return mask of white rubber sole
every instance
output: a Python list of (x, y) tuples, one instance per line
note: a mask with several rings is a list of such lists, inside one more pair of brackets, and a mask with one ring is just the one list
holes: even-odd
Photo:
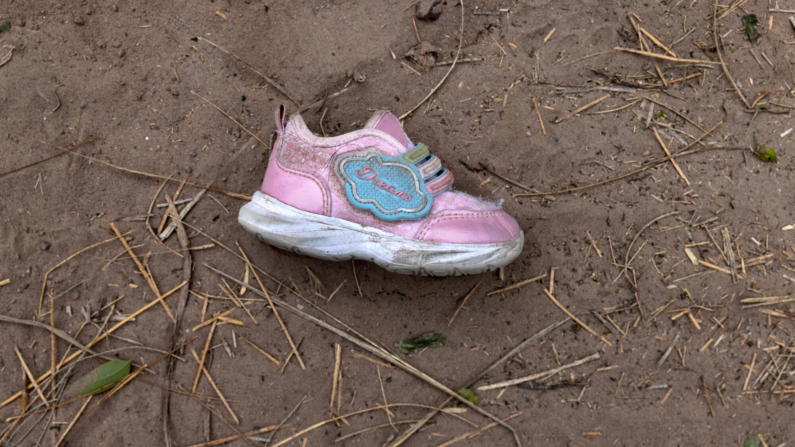
[(285, 204), (260, 192), (256, 192), (251, 202), (243, 206), (239, 212), (238, 221), (246, 230), (255, 235), (262, 241), (279, 248), (326, 260), (341, 261), (353, 258), (370, 261), (392, 272), (403, 274), (442, 276), (477, 274), (504, 266), (515, 260), (522, 251), (524, 234), (514, 241), (490, 244), (454, 244), (423, 241), (399, 236), (374, 228), (336, 218), (306, 212)]

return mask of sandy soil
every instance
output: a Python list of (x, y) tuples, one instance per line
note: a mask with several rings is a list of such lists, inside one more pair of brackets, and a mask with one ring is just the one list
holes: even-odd
[[(429, 145), (455, 174), (457, 189), (505, 202), (504, 207), (517, 218), (528, 239), (522, 256), (501, 273), (455, 278), (404, 277), (360, 261), (354, 266), (363, 296), (359, 296), (351, 263), (324, 262), (264, 246), (238, 226), (235, 214), (246, 201), (211, 191), (186, 216), (191, 248), (213, 243), (193, 226), (233, 249), (238, 241), (257, 266), (367, 336), (390, 347), (399, 340), (437, 329), (447, 338), (443, 347), (401, 357), (455, 391), (520, 342), (566, 316), (543, 292), (550, 278), (490, 297), (487, 293), (555, 269), (554, 296), (604, 340), (569, 322), (481, 380), (478, 386), (540, 372), (599, 352), (601, 358), (524, 387), (479, 392), (481, 407), (503, 419), (510, 415), (524, 445), (738, 446), (759, 433), (770, 447), (795, 443), (792, 415), (793, 303), (744, 308), (742, 298), (788, 296), (795, 286), (792, 216), (793, 124), (793, 28), (788, 13), (769, 12), (769, 1), (747, 0), (718, 20), (726, 64), (749, 104), (769, 92), (750, 113), (718, 65), (685, 63), (614, 51), (614, 47), (641, 48), (627, 14), (681, 58), (716, 61), (710, 1), (655, 1), (538, 0), (514, 3), (484, 0), (465, 4), (462, 58), (484, 60), (458, 64), (437, 93), (404, 122), (408, 135)], [(250, 67), (208, 43), (220, 45), (273, 80), (303, 106), (348, 88), (302, 114), (314, 132), (333, 136), (360, 127), (375, 109), (409, 110), (439, 82), (450, 66), (425, 69), (401, 57), (421, 39), (440, 48), (438, 59), (450, 61), (460, 38), (460, 3), (447, 0), (436, 22), (412, 21), (412, 1), (342, 1), (64, 2), (7, 0), (0, 8), (0, 24), (10, 21), (11, 30), (0, 35), (0, 57), (14, 47), (11, 59), (0, 67), (0, 172), (22, 167), (96, 135), (75, 151), (0, 177), (0, 282), (0, 314), (50, 323), (49, 297), (56, 294), (54, 324), (74, 336), (84, 323), (87, 305), (100, 323), (109, 315), (108, 303), (127, 316), (155, 297), (118, 239), (76, 256), (49, 274), (41, 316), (38, 307), (45, 273), (79, 250), (112, 237), (111, 221), (130, 236), (136, 254), (147, 261), (161, 293), (182, 281), (182, 260), (157, 242), (137, 217), (145, 215), (163, 180), (113, 168), (107, 164), (248, 195), (258, 188), (266, 166), (275, 106), (285, 102), (293, 113), (299, 108)], [(284, 363), (291, 348), (267, 305), (256, 300), (250, 307), (258, 326), (239, 308), (230, 315), (245, 326), (219, 325), (214, 333), (207, 367), (246, 431), (280, 423), (305, 395), (306, 400), (273, 439), (277, 442), (329, 417), (335, 343), (341, 343), (342, 405), (337, 415), (395, 402), (439, 406), (446, 396), (423, 382), (395, 368), (377, 367), (356, 346), (292, 314), (282, 314), (307, 369), (292, 359), (284, 372), (239, 338), (246, 337)], [(96, 397), (66, 439), (66, 445), (164, 445), (162, 391), (166, 366), (162, 361), (102, 404)], [(51, 342), (46, 330), (0, 322), (0, 398), (7, 399), (23, 387), (16, 345), (37, 378), (51, 369)], [(177, 446), (186, 446), (235, 434), (220, 418), (184, 394), (172, 394), (169, 431)], [(336, 437), (390, 421), (381, 409), (312, 430), (285, 445), (383, 446), (396, 432), (389, 426), (334, 444)], [(189, 289), (212, 296), (206, 315), (233, 308), (205, 263), (242, 278), (244, 263), (217, 245), (189, 252), (194, 264)], [(196, 337), (176, 363), (173, 386), (191, 387), (198, 367), (189, 350), (201, 351), (211, 328), (190, 329), (201, 321), (203, 300), (190, 294), (178, 342)], [(83, 404), (81, 400), (27, 421), (9, 445), (54, 445)], [(583, 186), (632, 172), (665, 155), (652, 129), (674, 153), (721, 122), (694, 154), (675, 159), (689, 185), (669, 163), (601, 186), (564, 194), (512, 197), (527, 190), (505, 182), (498, 174), (542, 193)], [(158, 305), (113, 333), (152, 348), (169, 349), (174, 324)], [(438, 445), (477, 428), (444, 414), (403, 445)], [(513, 445), (511, 433), (499, 426), (455, 446)], [(140, 364), (158, 359), (158, 353), (137, 348), (111, 354)], [(290, 303), (310, 312), (312, 306), (266, 277), (264, 283)], [(777, 151), (778, 162), (763, 162), (750, 153), (754, 138)], [(740, 20), (746, 13), (758, 16), (759, 43), (752, 46)], [(0, 409), (0, 431), (12, 426), (21, 404), (18, 399)], [(734, 285), (724, 257), (724, 228), (741, 275)], [(420, 419), (428, 410), (398, 406), (393, 421)], [(634, 93), (601, 91), (562, 94), (564, 89), (640, 86)], [(93, 347), (101, 352), (133, 345), (113, 336)], [(309, 269), (322, 281), (324, 297), (344, 284), (330, 302), (317, 298)], [(481, 283), (452, 325), (447, 325), (461, 298)], [(89, 344), (100, 328), (88, 324), (76, 339)], [(460, 415), (482, 428), (491, 421), (470, 410)], [(227, 420), (232, 418), (218, 400), (202, 400)], [(604, 95), (610, 96), (586, 111), (554, 123)], [(619, 274), (634, 239), (630, 275)], [(632, 103), (644, 96), (674, 109), (643, 100), (616, 112), (596, 114)], [(174, 195), (180, 183), (169, 183), (156, 200)], [(77, 366), (78, 376), (99, 365), (92, 359)], [(203, 377), (196, 393), (217, 396)], [(179, 197), (193, 197), (201, 189), (187, 184)], [(156, 208), (150, 226), (159, 225), (164, 208)], [(64, 356), (68, 344), (57, 341), (57, 356)], [(657, 216), (672, 214), (637, 233)], [(179, 251), (176, 235), (165, 244)], [(544, 132), (532, 99), (538, 101)], [(177, 295), (166, 300), (176, 310)]]

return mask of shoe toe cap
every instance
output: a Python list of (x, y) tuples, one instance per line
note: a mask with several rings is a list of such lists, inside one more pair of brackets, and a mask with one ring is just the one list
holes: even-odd
[(417, 238), (421, 240), (444, 243), (467, 244), (481, 244), (500, 243), (514, 241), (521, 236), (521, 231), (515, 219), (501, 210), (484, 212), (462, 211), (444, 211), (434, 214), (418, 233)]

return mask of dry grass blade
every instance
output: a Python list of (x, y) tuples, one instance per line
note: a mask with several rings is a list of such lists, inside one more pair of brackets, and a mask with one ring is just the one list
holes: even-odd
[[(496, 426), (497, 422), (493, 422), (475, 431), (468, 433), (466, 433), (446, 442), (437, 446), (438, 447), (448, 447), (456, 443), (465, 439), (470, 439)], [(524, 413), (522, 412), (517, 412), (506, 418), (501, 421), (505, 422), (514, 418)]]
[[(159, 299), (155, 299), (111, 328), (101, 333), (85, 347), (90, 348), (103, 340), (124, 325), (145, 311), (153, 307), (159, 303)], [(59, 368), (77, 358), (81, 354), (79, 351), (72, 354), (61, 361), (58, 366)], [(0, 409), (22, 396), (23, 392), (20, 391), (7, 399), (0, 404)], [(183, 283), (163, 295), (164, 299), (182, 288), (187, 283)], [(49, 377), (53, 371), (48, 371), (37, 379), (35, 383), (40, 383)], [(32, 389), (34, 385), (30, 384), (27, 389)]]
[(76, 256), (88, 250), (117, 239), (117, 236), (92, 245), (82, 249), (65, 259), (53, 267), (45, 273), (42, 286), (41, 293), (39, 299), (38, 313), (40, 314), (42, 309), (44, 296), (46, 288), (48, 276), (55, 270)]
[(523, 286), (540, 280), (546, 277), (548, 274), (543, 274), (533, 278), (527, 279), (506, 287), (492, 291), (492, 292), (487, 293), (487, 296), (490, 296), (501, 293), (518, 288)]
[[(165, 241), (173, 232), (177, 227), (177, 221), (185, 218), (188, 213), (198, 202), (202, 198), (206, 192), (208, 188), (203, 188), (190, 202), (186, 204), (182, 211), (177, 214), (177, 218), (172, 216), (172, 223), (164, 230), (157, 236), (161, 241)], [(165, 216), (164, 221), (165, 223)]]
[(370, 427), (339, 437), (334, 440), (334, 443), (338, 443), (364, 433), (382, 428), (389, 427), (393, 427), (397, 425), (409, 424), (419, 422), (416, 420), (405, 420), (403, 421), (395, 421), (391, 424), (383, 424)]
[(478, 387), (479, 392), (498, 388), (502, 388), (538, 379), (556, 374), (566, 369), (578, 366), (591, 361), (601, 358), (598, 352), (589, 356), (568, 364), (552, 369), (545, 371), (520, 378), (510, 380), (489, 385)]
[[(270, 296), (253, 267), (248, 257), (242, 249), (240, 245), (236, 243), (244, 261), (247, 263), (261, 289), (261, 296), (266, 298), (284, 333), (292, 349), (292, 351), (298, 360), (302, 369), (306, 369), (305, 365), (292, 338), (275, 306), (274, 306)], [(240, 283), (240, 282), (233, 278), (233, 281)]]
[[(653, 219), (641, 228), (641, 230), (637, 233), (628, 247), (625, 257), (625, 263), (622, 268), (621, 275), (626, 275), (627, 270), (629, 266), (630, 260), (630, 256), (632, 247), (637, 240), (643, 232), (643, 231), (656, 222), (664, 218), (669, 216), (678, 214), (678, 211), (668, 213), (664, 214)], [(628, 275), (627, 278), (634, 287), (637, 288), (633, 281), (629, 280)]]
[(89, 395), (84, 403), (73, 419), (68, 426), (61, 437), (55, 445), (55, 447), (58, 447), (63, 444), (64, 441), (84, 411), (91, 401), (94, 395)]
[[(388, 351), (373, 344), (366, 343), (331, 325), (283, 301), (276, 298), (271, 298), (264, 292), (251, 288), (252, 292), (269, 298), (276, 304), (301, 317), (355, 344), (361, 348), (389, 362), (422, 380), (479, 413), (498, 423), (511, 432), (518, 446), (521, 446), (521, 442), (515, 429), (507, 424), (499, 422), (501, 420), (492, 414), (471, 402), (457, 393)], [(209, 269), (241, 285), (241, 281), (208, 265), (204, 264)]]
[(150, 225), (150, 219), (158, 197), (164, 188), (176, 173), (176, 170), (163, 182), (156, 192), (154, 196), (147, 212), (145, 224), (146, 227), (153, 237), (155, 241), (173, 253), (181, 258), (185, 257), (178, 252), (172, 249), (166, 245), (162, 243)]
[(215, 320), (211, 326), (210, 331), (206, 340), (205, 346), (202, 353), (201, 359), (199, 362), (197, 371), (192, 388), (191, 389), (191, 393), (195, 393), (200, 379), (207, 353), (211, 344), (212, 337), (216, 328), (218, 320)]
[[(374, 406), (374, 407), (356, 411), (330, 419), (325, 420), (317, 423), (296, 433), (272, 446), (273, 447), (280, 447), (314, 430), (327, 424), (331, 423), (354, 416), (374, 411), (383, 411), (384, 406)], [(402, 403), (403, 404), (391, 404), (387, 407), (412, 407), (430, 409), (437, 411), (441, 411), (440, 408), (428, 406), (427, 405)], [(476, 425), (456, 414), (452, 413), (447, 413), (450, 415), (458, 418), (476, 427)]]
[(671, 55), (673, 57), (677, 57), (675, 53), (667, 47), (648, 31), (641, 27), (639, 27), (640, 31), (645, 35), (656, 45), (661, 48), (667, 53)]
[(463, 299), (451, 318), (448, 324), (449, 328), (461, 310), (469, 300), (472, 295), (482, 282), (482, 280), (477, 283)]
[[(128, 375), (117, 385), (103, 397), (100, 401), (81, 421), (81, 422), (85, 420), (100, 407), (102, 403), (109, 399), (133, 380), (137, 377), (144, 371), (165, 358), (170, 356), (175, 352), (186, 346), (196, 339), (194, 338), (187, 341), (181, 345), (159, 357), (157, 359), (142, 366), (135, 371)], [(61, 440), (62, 443), (65, 438), (65, 435)], [(153, 304), (158, 301), (153, 301)], [(75, 424), (76, 426), (80, 424)]]
[(280, 86), (273, 80), (256, 69), (251, 65), (236, 55), (230, 52), (216, 44), (204, 38), (200, 37), (197, 38), (215, 47), (233, 57), (247, 66), (256, 73), (266, 80), (269, 84), (275, 88), (293, 102), (296, 106), (301, 107), (299, 103)]
[(11, 323), (38, 327), (49, 331), (56, 336), (66, 341), (77, 348), (91, 355), (99, 355), (80, 343), (65, 332), (51, 326), (32, 320), (24, 320), (2, 315), (0, 315), (0, 321)]
[(37, 393), (45, 406), (49, 406), (47, 399), (36, 382), (36, 380), (30, 370), (17, 346), (15, 346), (15, 351), (21, 363), (23, 369), (28, 379), (34, 386), (34, 388)]
[[(518, 345), (487, 368), (474, 378), (465, 384), (462, 388), (469, 388), (486, 375), (523, 350), (536, 341), (546, 336), (557, 328), (571, 320), (567, 317), (543, 329)], [(435, 410), (426, 415), (425, 417), (402, 434), (389, 445), (389, 447), (398, 447), (410, 437), (414, 433), (418, 430), (434, 416), (439, 412)], [(448, 397), (441, 405), (442, 408), (446, 407), (454, 398)]]
[(335, 343), (334, 347), (335, 355), (335, 359), (334, 370), (332, 378), (332, 390), (330, 402), (330, 407), (333, 408), (335, 399), (337, 394), (338, 379), (339, 375), (341, 358), (341, 346), (339, 343)]
[(717, 14), (718, 0), (715, 0), (714, 6), (713, 25), (712, 30), (717, 54), (723, 71), (733, 87), (745, 105), (747, 109), (751, 109), (751, 107), (735, 82), (730, 73), (722, 57), (717, 31)]
[(256, 350), (262, 354), (267, 358), (273, 362), (278, 366), (280, 366), (280, 363), (275, 358), (259, 347), (245, 337), (241, 335), (239, 337), (248, 343)]
[(532, 100), (537, 116), (542, 129), (542, 133), (545, 135), (547, 134), (543, 121), (538, 104), (535, 97), (532, 97)]
[(593, 101), (579, 108), (567, 115), (562, 118), (559, 118), (554, 121), (555, 124), (557, 124), (576, 115), (577, 115), (586, 110), (590, 108), (611, 96), (608, 94)]
[(666, 104), (651, 97), (647, 96), (641, 96), (640, 100), (644, 99), (654, 103), (669, 110), (670, 111), (688, 122), (703, 132), (708, 132), (704, 128), (700, 126), (695, 122), (685, 115), (678, 111), (674, 108)]
[(195, 92), (191, 90), (192, 94), (198, 97), (212, 106), (222, 113), (224, 115), (234, 122), (241, 128), (262, 144), (270, 151), (270, 146), (259, 138), (257, 135), (252, 132), (241, 123), (238, 119), (234, 118), (225, 111), (218, 106), (202, 96)]
[(418, 108), (434, 94), (438, 90), (448, 77), (453, 70), (458, 60), (463, 42), (464, 34), (464, 16), (465, 9), (463, 0), (460, 1), (461, 10), (461, 21), (459, 45), (454, 59), (449, 70), (442, 79), (431, 91), (426, 97), (410, 110), (400, 116), (398, 120), (403, 120)]
[(111, 228), (121, 241), (130, 256), (138, 267), (140, 272), (144, 277), (152, 290), (158, 298), (166, 311), (172, 322), (176, 322), (176, 320), (168, 306), (163, 299), (153, 279), (141, 262), (116, 226), (114, 222), (110, 223)]
[[(168, 177), (149, 173), (126, 168), (92, 157), (81, 154), (73, 151), (71, 147), (63, 150), (67, 151), (79, 157), (119, 170), (126, 172), (149, 177), (163, 179), (169, 181), (179, 181)], [(244, 200), (251, 200), (253, 196), (212, 188), (206, 188), (210, 191), (231, 197)], [(22, 134), (19, 135), (46, 145), (60, 149), (60, 147), (51, 144), (45, 141), (41, 140)], [(186, 182), (187, 185), (204, 188), (204, 186), (190, 182)], [(82, 144), (91, 140), (85, 140)]]
[(91, 135), (86, 139), (82, 141), (60, 151), (52, 155), (39, 160), (17, 168), (12, 169), (12, 170), (0, 173), (0, 178), (13, 173), (23, 170), (27, 168), (41, 163), (57, 157), (73, 150), (83, 145), (92, 141), (98, 137), (95, 135)]
[(725, 123), (721, 121), (698, 138), (671, 156), (660, 159), (652, 162), (643, 167), (625, 174), (602, 181), (587, 185), (556, 191), (529, 193), (511, 194), (512, 198), (520, 197), (535, 196), (554, 195), (563, 194), (599, 186), (626, 178), (647, 170), (664, 164), (677, 157), (703, 152), (701, 150), (685, 152)]
[(653, 53), (647, 51), (643, 51), (619, 47), (615, 47), (614, 50), (636, 54), (649, 57), (654, 58), (677, 62), (697, 64), (720, 64), (717, 62), (707, 60), (685, 59)]
[[(241, 439), (245, 441), (250, 447), (255, 447), (253, 443), (231, 424), (223, 418), (221, 414), (214, 409), (203, 402), (197, 398), (192, 394), (188, 393), (187, 395), (195, 401), (201, 405), (211, 413), (220, 419), (220, 420), (237, 434), (237, 437), (234, 439)], [(181, 385), (177, 385), (182, 389), (184, 390)]]
[(4, 55), (0, 56), (0, 67), (4, 66), (4, 65), (10, 61), (13, 55), (13, 51), (16, 47), (11, 47), (11, 49)]
[(795, 301), (795, 296), (788, 296), (760, 297), (742, 299), (740, 302), (744, 304), (743, 309), (772, 305), (790, 302)]
[[(185, 184), (184, 180), (176, 192), (174, 201), (166, 193), (165, 195), (172, 224), (169, 228), (176, 228), (177, 234), (181, 249), (186, 253), (183, 258), (182, 275), (183, 283), (190, 283), (192, 268), (192, 258), (189, 251), (189, 241), (186, 230), (182, 224), (182, 215), (178, 213), (174, 202)], [(180, 333), (189, 294), (189, 288), (183, 288), (180, 292), (177, 305), (175, 322), (168, 348), (173, 348)], [(165, 439), (167, 447), (171, 446), (171, 434), (169, 430), (171, 392), (167, 392), (162, 395), (161, 402), (161, 414)], [(174, 357), (168, 359), (166, 370), (166, 386), (171, 387), (175, 365)], [(187, 209), (199, 199), (199, 195), (189, 204), (182, 210), (187, 214)], [(218, 390), (220, 397), (225, 400)], [(208, 372), (208, 379), (212, 382)], [(200, 194), (204, 193), (203, 189)]]
[[(666, 156), (671, 157), (671, 154), (667, 147), (661, 138), (660, 139), (659, 133), (656, 127), (654, 127), (653, 130), (655, 136), (658, 142), (661, 146), (665, 152)], [(686, 183), (690, 187), (690, 183), (678, 164), (673, 158), (671, 162), (679, 175)]]
[(577, 318), (574, 314), (569, 311), (545, 288), (543, 288), (545, 294), (552, 300), (554, 304), (558, 307), (570, 318), (574, 321), (580, 326), (585, 329), (590, 333), (603, 341), (610, 346), (614, 345), (611, 343), (584, 323)]
[[(216, 383), (206, 368), (202, 363), (199, 363), (202, 372), (208, 380), (213, 388), (216, 392), (221, 400), (223, 404), (230, 414), (234, 420), (237, 425), (241, 424), (237, 416), (232, 409), (227, 400), (218, 387)], [(199, 358), (195, 351), (196, 350), (191, 349), (191, 353), (196, 361), (199, 362)]]
[(212, 447), (221, 445), (241, 439), (244, 437), (246, 438), (270, 432), (276, 429), (278, 427), (274, 425), (275, 426), (271, 426), (242, 433), (219, 439), (189, 446), (190, 447)]

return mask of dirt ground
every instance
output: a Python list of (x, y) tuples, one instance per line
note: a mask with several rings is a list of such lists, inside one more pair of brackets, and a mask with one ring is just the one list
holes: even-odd
[[(235, 307), (218, 286), (223, 282), (205, 263), (242, 279), (245, 264), (218, 245), (240, 245), (261, 270), (264, 284), (289, 303), (329, 322), (298, 294), (384, 346), (431, 331), (443, 332), (444, 346), (409, 355), (391, 351), (451, 389), (459, 389), (514, 346), (566, 316), (544, 292), (550, 278), (491, 296), (487, 293), (554, 270), (554, 297), (599, 336), (569, 321), (479, 381), (475, 387), (545, 371), (599, 353), (601, 358), (521, 386), (479, 392), (481, 408), (509, 421), (525, 446), (690, 446), (795, 445), (793, 410), (793, 304), (787, 302), (795, 286), (793, 179), (794, 36), (790, 16), (764, 0), (720, 1), (718, 27), (726, 66), (752, 110), (748, 110), (719, 65), (712, 28), (713, 3), (705, 1), (465, 1), (462, 58), (483, 60), (458, 63), (439, 90), (403, 123), (410, 138), (426, 143), (456, 176), (456, 189), (503, 202), (526, 234), (525, 250), (503, 273), (444, 278), (399, 276), (365, 262), (330, 263), (278, 250), (259, 242), (236, 223), (243, 200), (210, 190), (185, 217), (193, 267), (179, 343), (198, 337), (179, 355), (171, 386), (191, 389), (198, 369), (190, 349), (201, 355), (211, 327), (200, 327), (205, 294), (210, 296), (206, 317)], [(437, 85), (450, 65), (425, 68), (401, 57), (422, 39), (438, 47), (437, 61), (452, 61), (461, 36), (461, 3), (447, 0), (437, 21), (413, 21), (412, 0), (358, 1), (218, 0), (214, 1), (64, 2), (7, 0), (0, 5), (0, 24), (10, 21), (10, 30), (0, 35), (0, 55), (13, 54), (0, 69), (0, 174), (27, 165), (96, 135), (74, 151), (0, 177), (0, 314), (50, 324), (49, 299), (54, 295), (54, 324), (87, 345), (112, 311), (128, 316), (153, 300), (154, 294), (118, 238), (77, 255), (45, 277), (45, 273), (81, 249), (114, 237), (110, 224), (129, 234), (134, 252), (147, 263), (161, 294), (180, 285), (184, 272), (177, 235), (159, 245), (141, 220), (164, 180), (140, 172), (174, 177), (156, 199), (175, 195), (181, 180), (247, 196), (257, 190), (265, 171), (276, 105), (285, 103), (292, 114), (300, 108), (261, 76), (268, 76), (307, 110), (302, 114), (313, 132), (337, 135), (361, 127), (375, 109), (405, 113)], [(266, 302), (251, 301), (251, 317), (238, 307), (229, 315), (244, 325), (218, 324), (210, 344), (208, 370), (241, 422), (237, 425), (220, 401), (171, 393), (169, 429), (175, 445), (187, 446), (236, 434), (218, 415), (242, 432), (279, 424), (305, 398), (270, 446), (330, 417), (336, 342), (341, 344), (341, 405), (334, 415), (376, 409), (305, 433), (285, 446), (382, 446), (407, 424), (390, 427), (383, 402), (439, 406), (447, 396), (411, 375), (367, 360), (363, 349), (287, 311), (280, 312), (306, 367), (292, 359), (283, 371), (240, 338), (245, 337), (283, 363), (292, 349)], [(160, 362), (104, 402), (95, 396), (62, 445), (164, 445), (162, 403), (168, 362)], [(23, 388), (23, 373), (15, 345), (36, 378), (51, 370), (51, 340), (46, 329), (0, 322), (0, 398), (5, 400)], [(132, 344), (168, 351), (174, 326), (163, 306), (156, 305), (93, 347), (139, 365), (162, 356)], [(55, 445), (83, 405), (83, 399), (13, 424), (21, 409), (18, 398), (0, 409), (0, 431), (14, 426), (8, 445)], [(492, 422), (472, 410), (440, 415), (403, 445), (437, 446)], [(676, 158), (681, 174), (669, 162), (604, 185), (562, 194), (511, 196), (585, 186), (635, 171), (665, 156), (654, 130), (672, 153), (687, 145), (698, 152)], [(665, 54), (652, 35), (679, 57), (711, 62), (697, 64), (614, 51), (614, 47), (641, 49), (630, 15), (655, 54)], [(512, 434), (499, 426), (455, 446), (514, 445)], [(426, 408), (391, 406), (394, 423), (421, 419)], [(747, 13), (758, 16), (759, 41), (753, 46), (741, 22)], [(751, 152), (755, 140), (777, 152), (777, 162), (761, 161)], [(385, 426), (334, 444), (336, 438), (377, 424)], [(216, 398), (210, 382), (202, 378), (195, 393)], [(450, 326), (452, 313), (475, 285), (480, 284)], [(88, 359), (74, 370), (80, 376), (100, 364)], [(186, 184), (179, 198), (192, 198), (202, 189)], [(150, 224), (156, 232), (165, 208), (155, 208)], [(751, 308), (744, 299), (783, 296)], [(565, 92), (609, 85), (622, 91)], [(62, 359), (69, 345), (58, 339), (56, 355)], [(574, 117), (570, 112), (608, 96)], [(174, 312), (179, 292), (165, 299)], [(84, 325), (87, 306), (97, 324)], [(629, 256), (631, 269), (622, 277), (620, 269)], [(795, 2), (782, 0), (779, 9), (794, 9)], [(740, 273), (733, 284), (730, 257)], [(701, 143), (690, 144), (720, 123)]]

